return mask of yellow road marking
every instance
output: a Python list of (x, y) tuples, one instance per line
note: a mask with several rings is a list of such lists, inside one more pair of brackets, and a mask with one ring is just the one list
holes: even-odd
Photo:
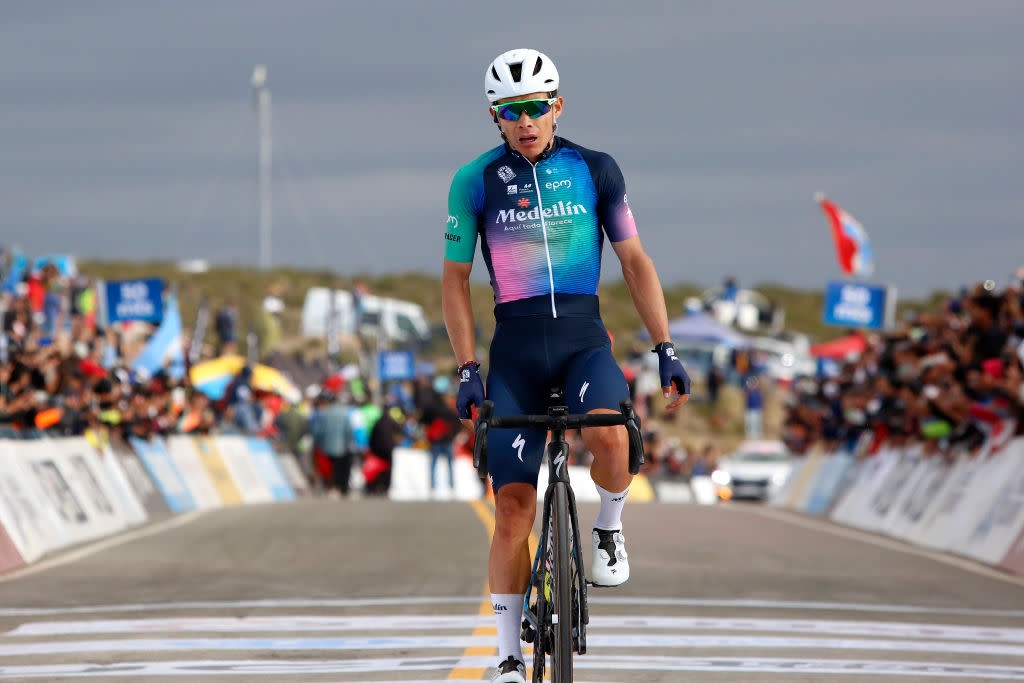
[[(469, 503), (487, 531), (489, 543), (493, 537), (495, 526), (495, 520), (492, 506), (478, 500)], [(488, 669), (481, 668), (457, 667), (448, 676), (447, 680), (482, 680)], [(472, 646), (466, 648), (462, 654), (462, 658), (478, 656), (497, 657), (497, 646)], [(485, 583), (484, 592), (484, 598), (480, 606), (478, 614), (483, 615), (493, 615), (493, 609), (490, 599), (490, 589), (489, 584)], [(472, 636), (488, 636), (497, 637), (497, 628), (493, 626), (481, 626), (474, 629)], [(535, 556), (539, 540), (535, 533), (531, 533), (529, 539), (531, 558)]]

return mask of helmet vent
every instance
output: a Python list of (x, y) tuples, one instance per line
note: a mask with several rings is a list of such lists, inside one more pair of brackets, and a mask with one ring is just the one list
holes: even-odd
[(514, 82), (521, 82), (522, 72), (522, 63), (515, 64), (509, 64), (510, 73)]
[[(540, 71), (542, 67), (543, 60), (538, 57), (536, 61), (535, 67), (532, 75), (537, 75)], [(547, 82), (551, 81), (549, 79)]]
[(500, 81), (500, 78), (494, 66), (492, 64), (491, 71), (491, 72), (495, 80)]

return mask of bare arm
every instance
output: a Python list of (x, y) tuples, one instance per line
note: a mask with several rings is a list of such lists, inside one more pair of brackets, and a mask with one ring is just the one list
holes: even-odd
[(475, 360), (474, 320), (471, 305), (469, 278), (473, 263), (465, 263), (444, 259), (442, 282), (442, 308), (444, 321), (455, 355), (457, 364), (461, 365), (465, 362)]
[[(638, 235), (612, 244), (621, 264), (624, 279), (630, 292), (634, 305), (655, 345), (670, 340), (668, 325), (668, 316), (662, 287), (653, 262), (644, 250)], [(671, 412), (688, 401), (690, 395), (678, 395), (666, 408)], [(676, 387), (662, 387), (668, 398)]]
[(649, 333), (654, 344), (669, 340), (668, 321), (667, 311), (662, 287), (653, 262), (644, 250), (637, 235), (626, 240), (611, 243), (621, 263), (623, 276), (631, 295), (635, 307)]

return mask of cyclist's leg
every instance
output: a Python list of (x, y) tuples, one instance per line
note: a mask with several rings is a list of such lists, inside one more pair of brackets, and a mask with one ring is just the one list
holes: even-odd
[[(493, 429), (488, 434), (488, 462), (491, 481), (495, 496), (495, 529), (490, 550), (488, 574), (498, 631), (499, 662), (511, 656), (523, 662), (520, 640), (523, 601), (530, 573), (529, 535), (532, 529), (536, 510), (536, 484), (546, 437), (544, 430)], [(535, 414), (543, 411), (543, 393), (533, 380), (544, 381), (539, 372), (530, 373), (518, 335), (496, 333), (491, 347), (491, 362), (487, 378), (487, 398), (494, 402), (494, 415)]]
[[(592, 537), (593, 551), (590, 578), (596, 585), (617, 586), (629, 579), (629, 566), (622, 529), (621, 516), (632, 478), (628, 470), (628, 437), (624, 426), (587, 428), (583, 430), (583, 440), (594, 457), (590, 472), (601, 499), (600, 511), (594, 522)], [(607, 346), (579, 352), (569, 363), (566, 378), (566, 392), (571, 412), (618, 412), (619, 400), (628, 397), (628, 388), (624, 377)]]
[[(567, 366), (565, 385), (566, 400), (571, 413), (619, 413), (619, 401), (629, 397), (627, 382), (607, 345), (581, 351), (571, 358)], [(628, 439), (625, 426), (593, 427), (584, 429), (582, 435), (587, 448), (595, 456), (590, 470), (592, 478), (599, 487), (611, 492), (620, 492), (627, 489), (632, 479), (628, 469)]]

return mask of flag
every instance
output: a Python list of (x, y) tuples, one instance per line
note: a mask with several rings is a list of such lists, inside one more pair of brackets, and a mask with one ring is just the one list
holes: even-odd
[(848, 275), (869, 277), (874, 271), (873, 253), (866, 232), (861, 224), (848, 213), (819, 192), (815, 196), (815, 200), (819, 202), (830, 223), (835, 244), (838, 262), (842, 271)]
[(189, 351), (189, 365), (195, 365), (200, 361), (201, 357), (202, 344), (204, 338), (209, 315), (208, 299), (204, 296), (201, 301), (197, 312), (197, 316)]
[(185, 373), (182, 334), (183, 336), (182, 322), (175, 292), (171, 292), (168, 296), (164, 309), (164, 316), (160, 325), (133, 363), (132, 368), (134, 372), (144, 371), (153, 376), (167, 365), (167, 375), (176, 380), (181, 379)]

